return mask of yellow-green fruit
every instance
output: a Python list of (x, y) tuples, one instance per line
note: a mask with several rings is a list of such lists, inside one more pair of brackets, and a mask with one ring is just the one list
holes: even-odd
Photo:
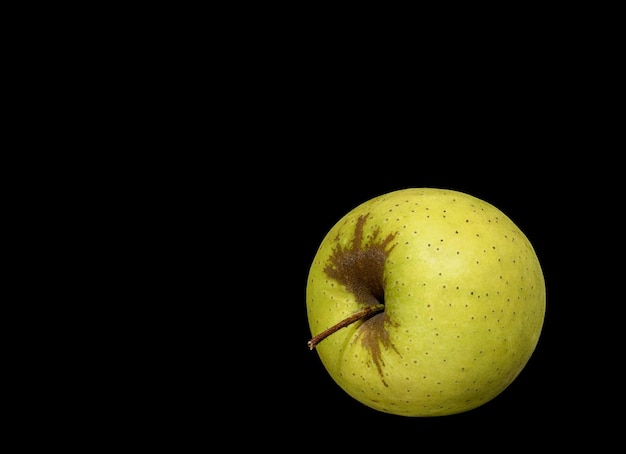
[(358, 401), (379, 411), (406, 416), (441, 416), (469, 411), (493, 399), (512, 383), (526, 365), (536, 347), (542, 329), (546, 306), (545, 282), (536, 252), (523, 232), (498, 208), (473, 196), (456, 191), (433, 188), (410, 188), (396, 191), (373, 198), (347, 213), (328, 233), (321, 243), (310, 269), (306, 291), (307, 314), (312, 337), (319, 334), (365, 308), (384, 310), (339, 329), (313, 345), (327, 371), (340, 387)]

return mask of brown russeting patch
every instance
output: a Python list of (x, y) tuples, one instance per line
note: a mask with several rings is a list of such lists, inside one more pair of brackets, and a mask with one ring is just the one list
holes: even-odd
[[(395, 245), (391, 243), (397, 234), (391, 234), (383, 239), (379, 238), (380, 231), (377, 227), (364, 245), (364, 226), (369, 214), (358, 216), (353, 241), (348, 247), (343, 248), (338, 243), (329, 259), (329, 263), (324, 270), (328, 277), (334, 279), (346, 287), (346, 289), (355, 295), (357, 302), (365, 306), (384, 304), (384, 264), (389, 253)], [(382, 369), (381, 344), (386, 348), (395, 348), (390, 342), (384, 325), (390, 322), (384, 313), (379, 313), (364, 321), (359, 328), (359, 337), (363, 345), (370, 353), (373, 361), (384, 383)], [(338, 236), (335, 241), (339, 240)]]

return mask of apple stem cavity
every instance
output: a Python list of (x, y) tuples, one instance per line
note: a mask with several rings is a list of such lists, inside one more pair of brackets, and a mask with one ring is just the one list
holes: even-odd
[(340, 329), (345, 327), (359, 320), (368, 318), (384, 310), (384, 304), (378, 304), (374, 305), (368, 306), (354, 313), (345, 319), (325, 330), (310, 339), (307, 344), (310, 350), (313, 350), (317, 344), (327, 337)]

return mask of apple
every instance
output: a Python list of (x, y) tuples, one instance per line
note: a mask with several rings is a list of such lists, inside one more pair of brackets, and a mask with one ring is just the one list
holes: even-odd
[(375, 197), (351, 210), (333, 226), (321, 242), (310, 267), (306, 284), (306, 307), (311, 336), (309, 350), (315, 350), (329, 375), (349, 395), (363, 404), (381, 412), (412, 417), (444, 416), (469, 411), (492, 400), (513, 382), (528, 362), (538, 343), (544, 321), (546, 306), (545, 280), (537, 254), (527, 237), (510, 218), (493, 205), (472, 195), (454, 190), (427, 187), (401, 189)]

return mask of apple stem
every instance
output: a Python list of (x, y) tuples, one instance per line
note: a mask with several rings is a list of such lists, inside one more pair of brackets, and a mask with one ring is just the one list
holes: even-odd
[(313, 350), (317, 344), (327, 337), (340, 329), (345, 327), (359, 320), (373, 315), (384, 310), (384, 304), (377, 304), (375, 305), (366, 307), (354, 313), (345, 319), (318, 334), (309, 340), (307, 344), (310, 350)]

